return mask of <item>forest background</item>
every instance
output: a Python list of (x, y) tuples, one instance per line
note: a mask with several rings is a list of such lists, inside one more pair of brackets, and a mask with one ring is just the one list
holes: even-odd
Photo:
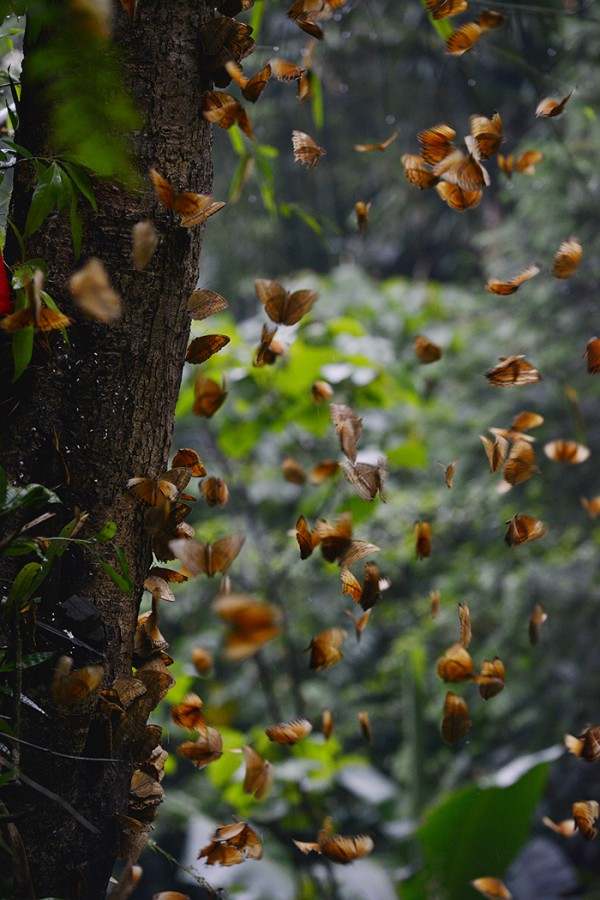
[[(600, 151), (597, 8), (584, 2), (497, 3), (506, 20), (460, 58), (445, 54), (444, 25), (434, 25), (420, 2), (348, 1), (323, 25), (327, 37), (308, 51), (306, 37), (286, 17), (286, 5), (263, 0), (238, 18), (252, 24), (258, 47), (246, 66), (253, 73), (275, 56), (310, 62), (312, 96), (299, 104), (294, 85), (271, 82), (250, 114), (255, 138), (214, 127), (214, 197), (229, 204), (207, 222), (198, 285), (227, 297), (229, 310), (192, 326), (194, 335), (223, 332), (231, 342), (200, 367), (203, 374), (228, 387), (224, 404), (210, 420), (193, 416), (195, 366), (185, 365), (173, 446), (196, 448), (210, 475), (225, 479), (230, 497), (223, 509), (208, 508), (201, 496), (188, 520), (203, 542), (240, 532), (247, 538), (229, 573), (233, 590), (275, 605), (282, 631), (242, 660), (227, 658), (227, 626), (210, 608), (219, 586), (200, 575), (175, 589), (176, 603), (162, 605), (160, 625), (175, 661), (170, 670), (177, 682), (152, 718), (166, 730), (165, 799), (141, 862), (144, 872), (136, 898), (175, 888), (197, 898), (206, 894), (172, 860), (248, 897), (477, 897), (468, 880), (482, 876), (502, 876), (516, 897), (600, 896), (600, 869), (595, 844), (552, 834), (541, 818), (567, 819), (574, 801), (600, 797), (598, 774), (564, 750), (562, 737), (598, 720), (598, 530), (580, 499), (596, 496), (600, 426), (596, 383), (581, 354), (596, 331), (598, 155)], [(443, 121), (466, 135), (473, 113), (490, 117), (496, 109), (503, 119), (503, 155), (537, 149), (544, 154), (534, 173), (509, 176), (490, 160), (491, 183), (478, 207), (459, 213), (405, 179), (400, 156), (418, 151), (417, 133)], [(315, 555), (301, 562), (294, 534), (297, 517), (332, 520), (351, 511), (355, 535), (382, 548), (373, 558), (389, 582), (358, 641), (345, 611), (357, 613), (351, 598), (342, 595), (338, 568)], [(358, 498), (341, 473), (319, 485), (285, 480), (281, 463), (290, 456), (308, 471), (321, 460), (340, 458), (327, 403), (316, 405), (310, 387), (320, 378), (332, 384), (332, 401), (349, 405), (363, 420), (359, 460), (387, 459), (386, 503)], [(198, 772), (176, 751), (183, 738), (168, 713), (192, 689), (202, 697), (206, 721), (221, 732), (226, 751), (248, 744), (275, 764), (276, 784), (261, 802), (243, 791), (243, 756), (228, 752)], [(542, 414), (545, 423), (533, 433), (539, 474), (506, 492), (497, 489), (502, 475), (491, 475), (479, 436), (493, 426), (506, 428), (523, 408)], [(278, 331), (288, 348), (273, 366), (252, 366), (265, 316), (253, 287), (256, 278), (278, 279), (287, 289), (314, 288), (320, 299), (298, 326)], [(506, 688), (485, 702), (474, 685), (444, 685), (435, 664), (459, 636), (458, 602), (470, 607), (473, 633), (470, 651), (478, 661), (498, 655), (506, 666)], [(264, 839), (264, 859), (217, 872), (194, 860), (216, 824), (234, 815), (251, 822)], [(345, 868), (302, 856), (291, 839), (312, 840), (326, 815), (342, 834), (370, 833), (375, 853)], [(544, 379), (528, 386), (491, 387), (482, 375), (502, 357), (523, 353)], [(447, 687), (468, 699), (473, 724), (465, 740), (448, 748), (439, 733)], [(343, 660), (323, 671), (310, 670), (304, 649), (319, 632), (334, 627), (347, 629)], [(315, 730), (291, 750), (268, 744), (264, 726), (306, 715)], [(548, 527), (541, 541), (511, 548), (503, 542), (507, 522), (516, 512), (536, 516)], [(552, 261), (560, 243), (576, 234), (583, 246), (582, 265), (569, 281), (552, 278)], [(592, 450), (587, 462), (573, 466), (548, 460), (541, 447), (555, 439), (575, 439)], [(312, 171), (293, 161), (291, 130), (309, 132), (327, 152)], [(488, 277), (508, 278), (534, 263), (541, 274), (506, 298), (483, 290)], [(535, 118), (536, 105), (545, 96), (560, 96), (575, 90), (560, 118)], [(421, 333), (444, 349), (441, 360), (422, 366), (412, 344)], [(416, 558), (414, 526), (417, 521), (431, 522), (431, 555)], [(215, 667), (201, 677), (191, 661), (198, 644), (212, 652)], [(532, 646), (527, 624), (537, 602), (548, 615)], [(357, 152), (353, 146), (386, 139), (398, 128), (400, 133), (385, 151)], [(367, 233), (359, 234), (353, 206), (371, 201)], [(323, 709), (332, 712), (336, 728), (327, 741), (319, 729)], [(357, 718), (368, 710), (373, 738), (367, 743)], [(448, 490), (442, 468), (457, 460), (454, 482)], [(440, 591), (440, 614), (432, 618), (430, 592)]]

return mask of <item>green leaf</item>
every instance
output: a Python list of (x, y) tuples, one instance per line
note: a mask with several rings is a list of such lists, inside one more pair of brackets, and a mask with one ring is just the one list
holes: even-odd
[(26, 327), (19, 329), (14, 333), (12, 340), (12, 349), (14, 365), (13, 382), (17, 381), (21, 376), (29, 364), (32, 356), (34, 332), (33, 324)]
[(7, 486), (5, 504), (4, 508), (0, 510), (0, 514), (4, 514), (10, 512), (23, 505), (30, 505), (36, 508), (43, 506), (49, 503), (61, 503), (60, 499), (54, 492), (42, 485), (34, 484), (19, 486), (8, 484)]
[(80, 192), (88, 201), (92, 207), (96, 214), (98, 209), (92, 182), (87, 173), (81, 167), (77, 166), (70, 162), (63, 161), (62, 165), (66, 170)]
[(125, 595), (129, 595), (131, 592), (131, 587), (128, 581), (117, 571), (109, 564), (102, 560), (98, 560), (100, 565), (107, 575), (119, 588)]
[(35, 233), (58, 203), (62, 193), (62, 184), (59, 167), (53, 162), (40, 176), (32, 197), (25, 225), (24, 236), (28, 237)]
[(314, 122), (317, 129), (322, 130), (324, 123), (324, 103), (321, 79), (314, 70), (310, 70), (309, 74), (311, 89), (311, 109)]
[(228, 131), (228, 135), (230, 139), (233, 148), (237, 155), (242, 156), (246, 152), (241, 130), (239, 129), (237, 125), (233, 125)]
[(101, 543), (105, 543), (113, 539), (117, 531), (117, 527), (116, 523), (112, 522), (107, 522), (100, 531), (96, 533), (93, 538), (96, 542)]
[(395, 466), (409, 469), (426, 468), (428, 459), (427, 447), (423, 442), (415, 439), (410, 439), (401, 445), (388, 451), (387, 456), (390, 463)]
[(466, 900), (480, 896), (469, 887), (469, 881), (483, 875), (500, 878), (528, 837), (530, 821), (547, 782), (549, 763), (544, 762), (532, 768), (510, 787), (493, 787), (485, 788), (475, 785), (453, 792), (431, 811), (416, 834), (421, 845), (424, 863), (424, 870), (402, 886), (401, 896), (406, 900), (420, 900), (424, 897), (442, 896), (448, 900)]
[(122, 573), (124, 578), (129, 586), (129, 590), (125, 593), (130, 594), (133, 587), (133, 582), (131, 576), (131, 572), (124, 553), (121, 548), (115, 545), (115, 551), (117, 555)]
[(20, 604), (27, 599), (35, 584), (37, 578), (42, 568), (42, 564), (38, 562), (29, 562), (18, 573), (11, 587), (8, 598), (9, 605), (16, 603)]

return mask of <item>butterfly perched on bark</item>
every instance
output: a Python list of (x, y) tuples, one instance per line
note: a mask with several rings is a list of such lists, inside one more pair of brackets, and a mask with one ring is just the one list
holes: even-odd
[(167, 180), (156, 169), (150, 168), (150, 175), (155, 191), (162, 205), (173, 212), (180, 216), (180, 224), (184, 227), (192, 227), (201, 223), (224, 207), (226, 203), (219, 201), (214, 201), (210, 195), (187, 192), (178, 193)]

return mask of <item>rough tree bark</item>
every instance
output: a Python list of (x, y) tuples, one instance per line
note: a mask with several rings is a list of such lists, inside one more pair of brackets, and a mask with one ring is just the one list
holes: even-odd
[[(206, 0), (183, 0), (175, 5), (159, 0), (143, 0), (132, 25), (120, 4), (115, 3), (113, 40), (120, 46), (128, 85), (143, 115), (143, 127), (132, 136), (135, 155), (146, 188), (133, 196), (114, 183), (97, 182), (98, 215), (86, 213), (81, 263), (93, 255), (101, 259), (124, 302), (124, 317), (108, 326), (93, 322), (73, 307), (67, 285), (74, 268), (68, 215), (53, 215), (27, 243), (27, 258), (42, 257), (48, 265), (47, 290), (74, 323), (69, 329), (70, 349), (57, 333), (36, 336), (34, 359), (23, 377), (12, 386), (8, 343), (2, 348), (0, 457), (12, 481), (42, 483), (55, 490), (63, 501), (65, 518), (71, 518), (75, 507), (90, 514), (84, 534), (91, 534), (109, 520), (118, 524), (116, 540), (131, 566), (135, 588), (126, 598), (84, 551), (68, 550), (44, 591), (40, 612), (51, 617), (58, 603), (77, 594), (92, 602), (100, 613), (107, 637), (104, 686), (117, 677), (131, 674), (134, 628), (151, 554), (140, 511), (123, 490), (129, 477), (141, 475), (156, 477), (167, 467), (175, 408), (190, 325), (186, 302), (197, 281), (202, 228), (182, 229), (172, 215), (160, 206), (148, 179), (148, 168), (153, 165), (179, 190), (211, 191), (211, 127), (201, 118), (200, 97), (207, 84), (199, 65), (198, 29), (213, 13)], [(125, 750), (115, 762), (84, 762), (22, 746), (19, 767), (26, 776), (64, 799), (98, 830), (95, 834), (81, 825), (64, 806), (25, 783), (9, 785), (3, 792), (7, 815), (15, 815), (31, 877), (25, 877), (21, 856), (14, 897), (103, 898), (116, 855), (119, 828), (114, 814), (125, 813), (132, 763)], [(64, 722), (22, 706), (21, 736), (35, 744), (75, 756), (95, 753), (86, 736), (93, 710), (86, 710), (76, 722)], [(38, 85), (30, 85), (25, 62), (18, 142), (37, 156), (48, 153), (48, 112)], [(131, 265), (131, 226), (143, 218), (152, 218), (162, 238), (149, 267), (138, 273)], [(31, 170), (17, 166), (11, 215), (21, 229), (31, 193)], [(55, 662), (29, 670), (23, 690), (44, 708)], [(24, 649), (48, 648), (30, 616), (19, 622)], [(9, 266), (19, 258), (14, 240), (7, 240), (6, 255)], [(82, 651), (75, 664), (98, 663)]]

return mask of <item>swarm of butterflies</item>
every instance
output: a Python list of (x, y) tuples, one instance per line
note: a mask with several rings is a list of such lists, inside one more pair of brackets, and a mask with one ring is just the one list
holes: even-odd
[[(232, 534), (209, 543), (198, 540), (186, 521), (197, 498), (186, 491), (193, 478), (201, 480), (199, 494), (209, 507), (224, 507), (230, 492), (224, 480), (208, 474), (195, 449), (183, 448), (175, 454), (170, 469), (155, 478), (136, 474), (125, 486), (143, 512), (143, 522), (156, 559), (143, 585), (152, 598), (150, 611), (139, 616), (134, 640), (134, 675), (118, 678), (104, 690), (102, 665), (74, 669), (70, 656), (59, 659), (51, 692), (57, 709), (88, 705), (96, 710), (94, 732), (104, 753), (116, 756), (127, 747), (135, 765), (126, 813), (117, 816), (121, 831), (119, 855), (131, 869), (145, 845), (163, 795), (162, 781), (167, 753), (160, 745), (161, 729), (146, 720), (173, 685), (167, 643), (159, 629), (159, 604), (176, 599), (171, 586), (199, 575), (223, 576), (212, 609), (228, 626), (223, 653), (232, 661), (247, 659), (282, 631), (279, 610), (273, 605), (233, 591), (228, 572), (244, 546), (245, 534)], [(418, 133), (421, 154), (401, 157), (407, 179), (422, 189), (433, 188), (452, 209), (461, 211), (477, 206), (490, 179), (484, 164), (499, 151), (503, 138), (501, 117), (497, 111), (490, 118), (473, 114), (463, 150), (455, 146), (456, 130), (444, 123)], [(276, 57), (253, 76), (245, 77), (241, 62), (256, 49), (250, 28), (232, 18), (251, 7), (254, 0), (217, 0), (218, 15), (201, 28), (202, 68), (218, 89), (236, 83), (244, 99), (255, 104), (271, 78), (297, 84), (300, 101), (310, 95), (310, 54), (302, 67)], [(373, 561), (365, 561), (362, 581), (350, 568), (380, 550), (376, 545), (353, 537), (352, 515), (343, 512), (332, 524), (320, 519), (313, 527), (300, 515), (294, 528), (301, 560), (307, 560), (318, 547), (325, 562), (338, 564), (341, 592), (362, 609), (358, 619), (346, 610), (358, 640), (390, 584)], [(284, 460), (283, 477), (300, 485), (309, 477), (317, 484), (341, 472), (362, 501), (385, 500), (386, 460), (382, 455), (374, 464), (357, 459), (363, 421), (350, 406), (332, 401), (332, 387), (319, 380), (311, 388), (315, 405), (330, 401), (330, 417), (344, 460), (317, 462), (309, 476), (295, 459)], [(275, 766), (248, 745), (225, 752), (220, 732), (206, 721), (200, 696), (191, 692), (170, 710), (173, 723), (193, 737), (177, 749), (199, 769), (230, 752), (242, 753), (245, 764), (244, 791), (261, 801), (269, 792), (275, 780)], [(502, 470), (504, 491), (533, 477), (538, 471), (531, 432), (544, 422), (538, 413), (523, 410), (506, 429), (493, 427), (480, 439), (492, 474)], [(275, 338), (279, 325), (296, 326), (319, 299), (312, 289), (290, 291), (274, 280), (256, 279), (255, 292), (274, 328), (265, 323), (253, 365), (275, 365), (287, 348)], [(471, 618), (467, 603), (458, 607), (459, 638), (437, 662), (437, 674), (445, 684), (474, 684), (485, 702), (504, 690), (505, 668), (501, 658), (483, 659), (478, 672), (470, 652)], [(101, 261), (94, 258), (71, 277), (70, 287), (76, 306), (103, 324), (110, 324), (122, 315), (122, 304)], [(263, 856), (261, 837), (247, 821), (220, 825), (198, 855), (208, 865), (233, 865)], [(148, 174), (158, 200), (179, 227), (200, 226), (226, 205), (207, 194), (177, 190), (154, 168)], [(3, 316), (0, 325), (9, 334), (32, 325), (37, 332), (65, 328), (71, 324), (43, 290), (43, 275), (39, 270), (24, 284), (26, 307)], [(328, 816), (313, 842), (293, 841), (302, 854), (317, 853), (334, 863), (347, 864), (372, 852), (374, 845), (369, 834), (339, 835)], [(241, 102), (222, 90), (205, 92), (201, 111), (206, 120), (228, 129), (235, 123), (252, 139), (252, 124)], [(288, 11), (289, 18), (315, 41), (323, 38), (322, 26), (347, 0), (296, 0)], [(320, 671), (341, 662), (348, 631), (335, 625), (313, 636), (306, 648), (311, 670)], [(484, 374), (491, 387), (512, 387), (538, 383), (541, 373), (518, 353), (502, 359)], [(444, 700), (441, 738), (452, 747), (464, 738), (473, 723), (466, 699), (449, 689)], [(500, 13), (485, 11), (455, 30), (446, 42), (448, 55), (461, 55), (505, 19)], [(589, 841), (597, 835), (598, 801), (575, 801), (571, 819), (545, 824), (566, 838), (579, 830)], [(226, 380), (219, 384), (199, 371), (194, 382), (194, 414), (208, 419), (217, 413), (228, 396)], [(136, 270), (147, 267), (161, 239), (153, 221), (143, 219), (132, 230), (132, 261)], [(505, 543), (511, 548), (545, 537), (546, 525), (532, 516), (517, 512), (506, 523)], [(600, 759), (600, 727), (589, 725), (578, 734), (564, 737), (568, 751), (589, 763)], [(556, 251), (551, 275), (564, 280), (575, 275), (583, 253), (579, 239), (569, 236)], [(265, 727), (270, 742), (289, 748), (310, 735), (313, 724), (302, 718)], [(546, 442), (543, 453), (552, 461), (579, 465), (590, 457), (590, 448), (566, 438)], [(227, 308), (227, 301), (214, 291), (196, 290), (187, 301), (191, 320), (203, 320)], [(186, 361), (199, 366), (230, 342), (225, 334), (196, 337), (187, 348)], [(533, 264), (506, 280), (488, 279), (486, 291), (508, 297), (541, 272), (541, 266)], [(303, 131), (292, 132), (294, 158), (312, 169), (326, 151)], [(544, 155), (532, 149), (517, 157), (497, 155), (500, 169), (509, 178), (514, 173), (532, 174)], [(448, 18), (468, 12), (468, 0), (426, 0), (432, 19)], [(413, 348), (419, 364), (430, 365), (440, 361), (444, 350), (423, 335), (416, 335)], [(432, 552), (432, 523), (420, 520), (414, 525), (416, 558), (425, 560)], [(511, 898), (500, 879), (484, 877), (470, 883), (486, 897)], [(562, 114), (573, 91), (560, 98), (545, 98), (537, 105), (536, 116), (555, 117)], [(600, 338), (592, 336), (583, 352), (590, 374), (600, 374)], [(536, 644), (547, 615), (541, 604), (535, 603), (528, 625), (530, 643)], [(199, 645), (191, 657), (199, 674), (211, 672), (212, 655)], [(356, 152), (384, 151), (396, 140), (397, 132), (379, 144), (355, 145)], [(370, 204), (359, 201), (355, 207), (360, 232), (366, 231)], [(357, 716), (366, 741), (373, 739), (368, 713), (362, 710)], [(332, 713), (323, 709), (322, 732), (327, 740), (334, 728)], [(600, 497), (581, 500), (592, 518), (600, 513)], [(447, 487), (452, 488), (457, 461), (442, 466)], [(438, 616), (440, 591), (431, 592), (431, 615)], [(121, 0), (133, 24), (138, 4)], [(182, 563), (179, 571), (162, 564), (175, 559)]]

